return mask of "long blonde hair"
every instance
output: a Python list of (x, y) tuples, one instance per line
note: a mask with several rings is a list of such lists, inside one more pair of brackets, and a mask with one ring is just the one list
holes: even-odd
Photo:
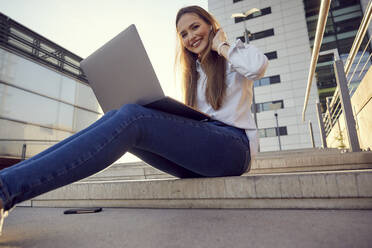
[[(202, 8), (198, 6), (188, 6), (179, 10), (176, 17), (176, 27), (179, 20), (185, 13), (193, 13), (197, 15), (207, 23), (213, 27), (209, 39), (210, 41), (208, 46), (200, 57), (199, 59), (203, 70), (207, 77), (207, 82), (205, 94), (207, 102), (217, 111), (222, 106), (226, 91), (226, 85), (225, 81), (226, 77), (226, 61), (224, 57), (217, 55), (219, 54), (211, 49), (213, 36), (220, 27), (219, 23), (215, 19), (212, 15)], [(182, 37), (177, 33), (178, 41), (175, 64), (181, 68), (181, 77), (185, 104), (196, 108), (197, 81), (199, 76), (196, 70), (196, 60), (198, 59), (198, 55), (192, 53), (185, 48), (182, 44)]]

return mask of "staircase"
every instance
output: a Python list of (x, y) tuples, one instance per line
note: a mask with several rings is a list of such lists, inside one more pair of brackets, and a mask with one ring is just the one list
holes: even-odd
[(372, 152), (343, 153), (339, 150), (331, 149), (303, 149), (278, 152), (265, 152), (259, 154), (252, 165), (251, 171), (238, 177), (230, 177), (191, 179), (177, 179), (161, 172), (143, 163), (119, 164), (113, 165), (104, 171), (82, 181), (64, 187), (40, 196), (22, 204), (24, 206), (63, 207), (81, 207), (85, 206), (118, 207), (163, 208), (261, 208), (310, 209), (372, 209)]

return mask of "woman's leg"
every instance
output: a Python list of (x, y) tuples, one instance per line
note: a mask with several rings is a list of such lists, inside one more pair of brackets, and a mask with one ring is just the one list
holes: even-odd
[(201, 175), (193, 172), (177, 164), (176, 164), (169, 160), (154, 153), (139, 149), (135, 148), (133, 148), (129, 150), (129, 152), (135, 155), (145, 162), (152, 166), (153, 167), (173, 176), (180, 178), (197, 178), (204, 177)]
[(199, 122), (145, 108), (138, 105), (130, 104), (124, 106), (119, 110), (113, 113), (111, 117), (66, 143), (36, 159), (27, 160), (20, 166), (10, 167), (0, 171), (0, 196), (3, 201), (6, 210), (18, 203), (32, 198), (36, 196), (94, 174), (110, 165), (132, 147), (154, 153), (197, 174), (204, 176), (228, 176), (239, 175), (244, 172), (249, 158), (249, 145), (245, 136), (237, 129), (231, 130), (208, 123)]
[(76, 138), (85, 133), (91, 129), (99, 125), (103, 122), (110, 118), (116, 111), (109, 111), (103, 116), (95, 122), (86, 128), (63, 140), (43, 151), (28, 159), (18, 163), (11, 167), (17, 167), (21, 166), (25, 163), (29, 163), (30, 161), (31, 160), (35, 160), (42, 157), (51, 152), (66, 144)]

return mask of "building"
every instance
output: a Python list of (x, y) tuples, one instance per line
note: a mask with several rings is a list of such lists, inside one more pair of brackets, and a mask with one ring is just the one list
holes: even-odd
[(81, 58), (31, 30), (0, 13), (0, 128), (0, 166), (7, 167), (17, 162), (24, 157), (30, 157), (84, 128), (99, 118), (103, 113), (79, 66)]
[[(315, 102), (320, 100), (325, 107), (325, 97), (333, 94), (336, 82), (334, 77), (332, 63), (333, 55), (320, 56), (317, 66), (316, 76), (313, 80), (306, 116), (306, 123), (302, 122), (302, 113), (310, 64), (312, 47), (317, 21), (317, 15), (319, 11), (320, 1), (306, 0), (209, 0), (208, 4), (209, 10), (218, 20), (227, 34), (230, 42), (240, 39), (244, 40), (244, 21), (250, 33), (250, 42), (263, 51), (269, 59), (269, 65), (264, 78), (254, 83), (255, 100), (257, 113), (257, 122), (260, 134), (261, 151), (279, 150), (274, 113), (278, 113), (279, 129), (282, 149), (294, 149), (312, 147), (312, 142), (310, 137), (308, 120), (312, 123), (315, 145), (320, 147), (320, 139), (315, 106)], [(332, 2), (322, 45), (321, 51), (337, 49), (341, 58), (346, 59), (347, 54), (351, 47), (363, 15), (362, 8), (359, 0), (337, 1)], [(232, 18), (232, 13), (241, 13), (253, 8), (258, 8), (260, 11), (242, 18)], [(269, 107), (277, 102), (281, 109), (274, 111)]]
[[(260, 136), (261, 151), (279, 150), (279, 144), (276, 129), (275, 111), (277, 112), (280, 131), (281, 149), (295, 149), (311, 147), (311, 141), (308, 122), (303, 123), (301, 117), (311, 56), (304, 9), (302, 1), (298, 0), (267, 1), (229, 0), (223, 1), (209, 0), (209, 11), (214, 14), (227, 34), (230, 42), (243, 38), (244, 18), (231, 18), (232, 14), (246, 11), (252, 8), (258, 8), (262, 12), (246, 17), (247, 28), (251, 33), (250, 43), (256, 46), (269, 57), (269, 64), (264, 78), (254, 83), (255, 102), (257, 107), (257, 120)], [(317, 123), (316, 110), (314, 104), (310, 104), (307, 111), (306, 119), (314, 124)], [(318, 100), (315, 83), (313, 84), (309, 102), (314, 103)], [(320, 145), (318, 126), (313, 124), (316, 147)], [(280, 110), (270, 110), (270, 105), (274, 103), (280, 103)]]
[[(338, 54), (345, 64), (345, 63), (363, 17), (362, 5), (367, 3), (362, 3), (358, 0), (337, 0), (335, 1), (331, 1), (330, 9), (324, 34), (320, 52), (329, 51), (336, 49)], [(336, 88), (336, 82), (335, 73), (333, 68), (334, 54), (332, 53), (319, 56), (316, 72), (316, 78), (319, 96), (323, 111), (324, 113), (326, 109), (326, 98), (333, 95)], [(311, 49), (313, 46), (320, 4), (320, 1), (303, 0), (304, 5), (308, 32), (309, 36), (310, 45)], [(359, 77), (361, 70), (359, 66), (354, 76), (350, 73), (348, 78), (351, 82), (352, 94), (355, 90), (366, 72), (365, 70)], [(359, 52), (350, 71), (353, 71), (359, 60), (361, 58), (360, 64), (365, 64), (371, 51), (371, 47), (368, 47), (363, 57), (361, 52)], [(363, 41), (361, 47), (365, 47), (368, 41), (367, 35), (365, 36)]]

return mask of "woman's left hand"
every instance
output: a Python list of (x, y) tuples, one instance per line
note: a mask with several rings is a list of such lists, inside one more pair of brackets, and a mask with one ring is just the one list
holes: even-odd
[(219, 44), (220, 44), (227, 41), (227, 37), (225, 33), (222, 29), (218, 29), (218, 30), (214, 37), (212, 41), (212, 50), (213, 50), (217, 52), (219, 51), (217, 51)]

